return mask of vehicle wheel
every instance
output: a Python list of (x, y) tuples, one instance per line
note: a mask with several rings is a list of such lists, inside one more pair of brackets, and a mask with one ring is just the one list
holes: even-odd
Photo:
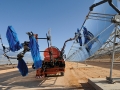
[(45, 77), (47, 77), (47, 74), (45, 74)]
[(33, 69), (35, 69), (34, 63), (32, 66)]
[(64, 76), (64, 72), (61, 72), (61, 76)]

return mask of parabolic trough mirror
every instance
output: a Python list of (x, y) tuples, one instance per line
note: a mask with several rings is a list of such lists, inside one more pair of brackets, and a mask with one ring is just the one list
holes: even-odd
[[(117, 12), (110, 6), (108, 2), (104, 3), (95, 7), (92, 12), (91, 10), (86, 17), (85, 21), (82, 26), (78, 33), (79, 33), (80, 37), (82, 42), (79, 42), (83, 44), (81, 46), (78, 41), (78, 44), (75, 39), (75, 41), (74, 41), (72, 46), (71, 47), (67, 56), (66, 61), (78, 62), (83, 61), (84, 61), (90, 57), (98, 50), (103, 46), (101, 45), (104, 45), (107, 40), (112, 32), (115, 30), (115, 23), (113, 23), (111, 22), (112, 18), (119, 12)], [(120, 3), (118, 0), (112, 0), (112, 2), (118, 9), (119, 5), (118, 3)], [(97, 3), (101, 1), (102, 0), (95, 0), (94, 4), (95, 3)]]

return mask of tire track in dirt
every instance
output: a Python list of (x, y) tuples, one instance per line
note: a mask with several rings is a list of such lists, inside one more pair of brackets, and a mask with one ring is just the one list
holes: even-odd
[(66, 79), (69, 84), (69, 86), (75, 87), (79, 87), (81, 85), (78, 83), (78, 79), (74, 76), (74, 74), (71, 70), (71, 68), (67, 68), (67, 69), (65, 73), (65, 77), (64, 75), (65, 81)]

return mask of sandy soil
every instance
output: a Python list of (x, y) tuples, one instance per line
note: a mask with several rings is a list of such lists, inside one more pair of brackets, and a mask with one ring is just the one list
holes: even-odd
[[(66, 69), (65, 74), (64, 76), (56, 75), (58, 76), (51, 75), (45, 78), (37, 79), (35, 77), (35, 70), (31, 69), (31, 64), (29, 67), (29, 73), (26, 77), (22, 77), (18, 71), (17, 68), (12, 68), (12, 66), (5, 65), (1, 66), (0, 67), (0, 90), (34, 90), (41, 90), (45, 89), (50, 90), (58, 90), (62, 89), (67, 90), (94, 90), (94, 88), (89, 85), (88, 82), (88, 78), (106, 78), (106, 76), (109, 76), (110, 69), (110, 65), (109, 60), (105, 61), (107, 60), (100, 61), (99, 60), (95, 61), (87, 61), (87, 67), (84, 62), (82, 63), (66, 62)], [(114, 65), (113, 73), (113, 77), (120, 77), (120, 64), (115, 64), (117, 65)], [(16, 67), (15, 64), (14, 67)]]

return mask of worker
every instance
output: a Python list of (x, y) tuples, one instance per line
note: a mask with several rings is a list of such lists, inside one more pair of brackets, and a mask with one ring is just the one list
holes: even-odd
[(84, 37), (85, 39), (84, 44), (87, 44), (86, 49), (88, 53), (89, 53), (89, 52), (92, 47), (93, 42), (94, 41), (88, 42), (94, 38), (94, 35), (89, 31), (88, 31), (86, 27), (83, 27), (83, 31)]
[(75, 31), (76, 42), (80, 44), (81, 47), (82, 45), (82, 38), (79, 28), (77, 28), (77, 34)]

